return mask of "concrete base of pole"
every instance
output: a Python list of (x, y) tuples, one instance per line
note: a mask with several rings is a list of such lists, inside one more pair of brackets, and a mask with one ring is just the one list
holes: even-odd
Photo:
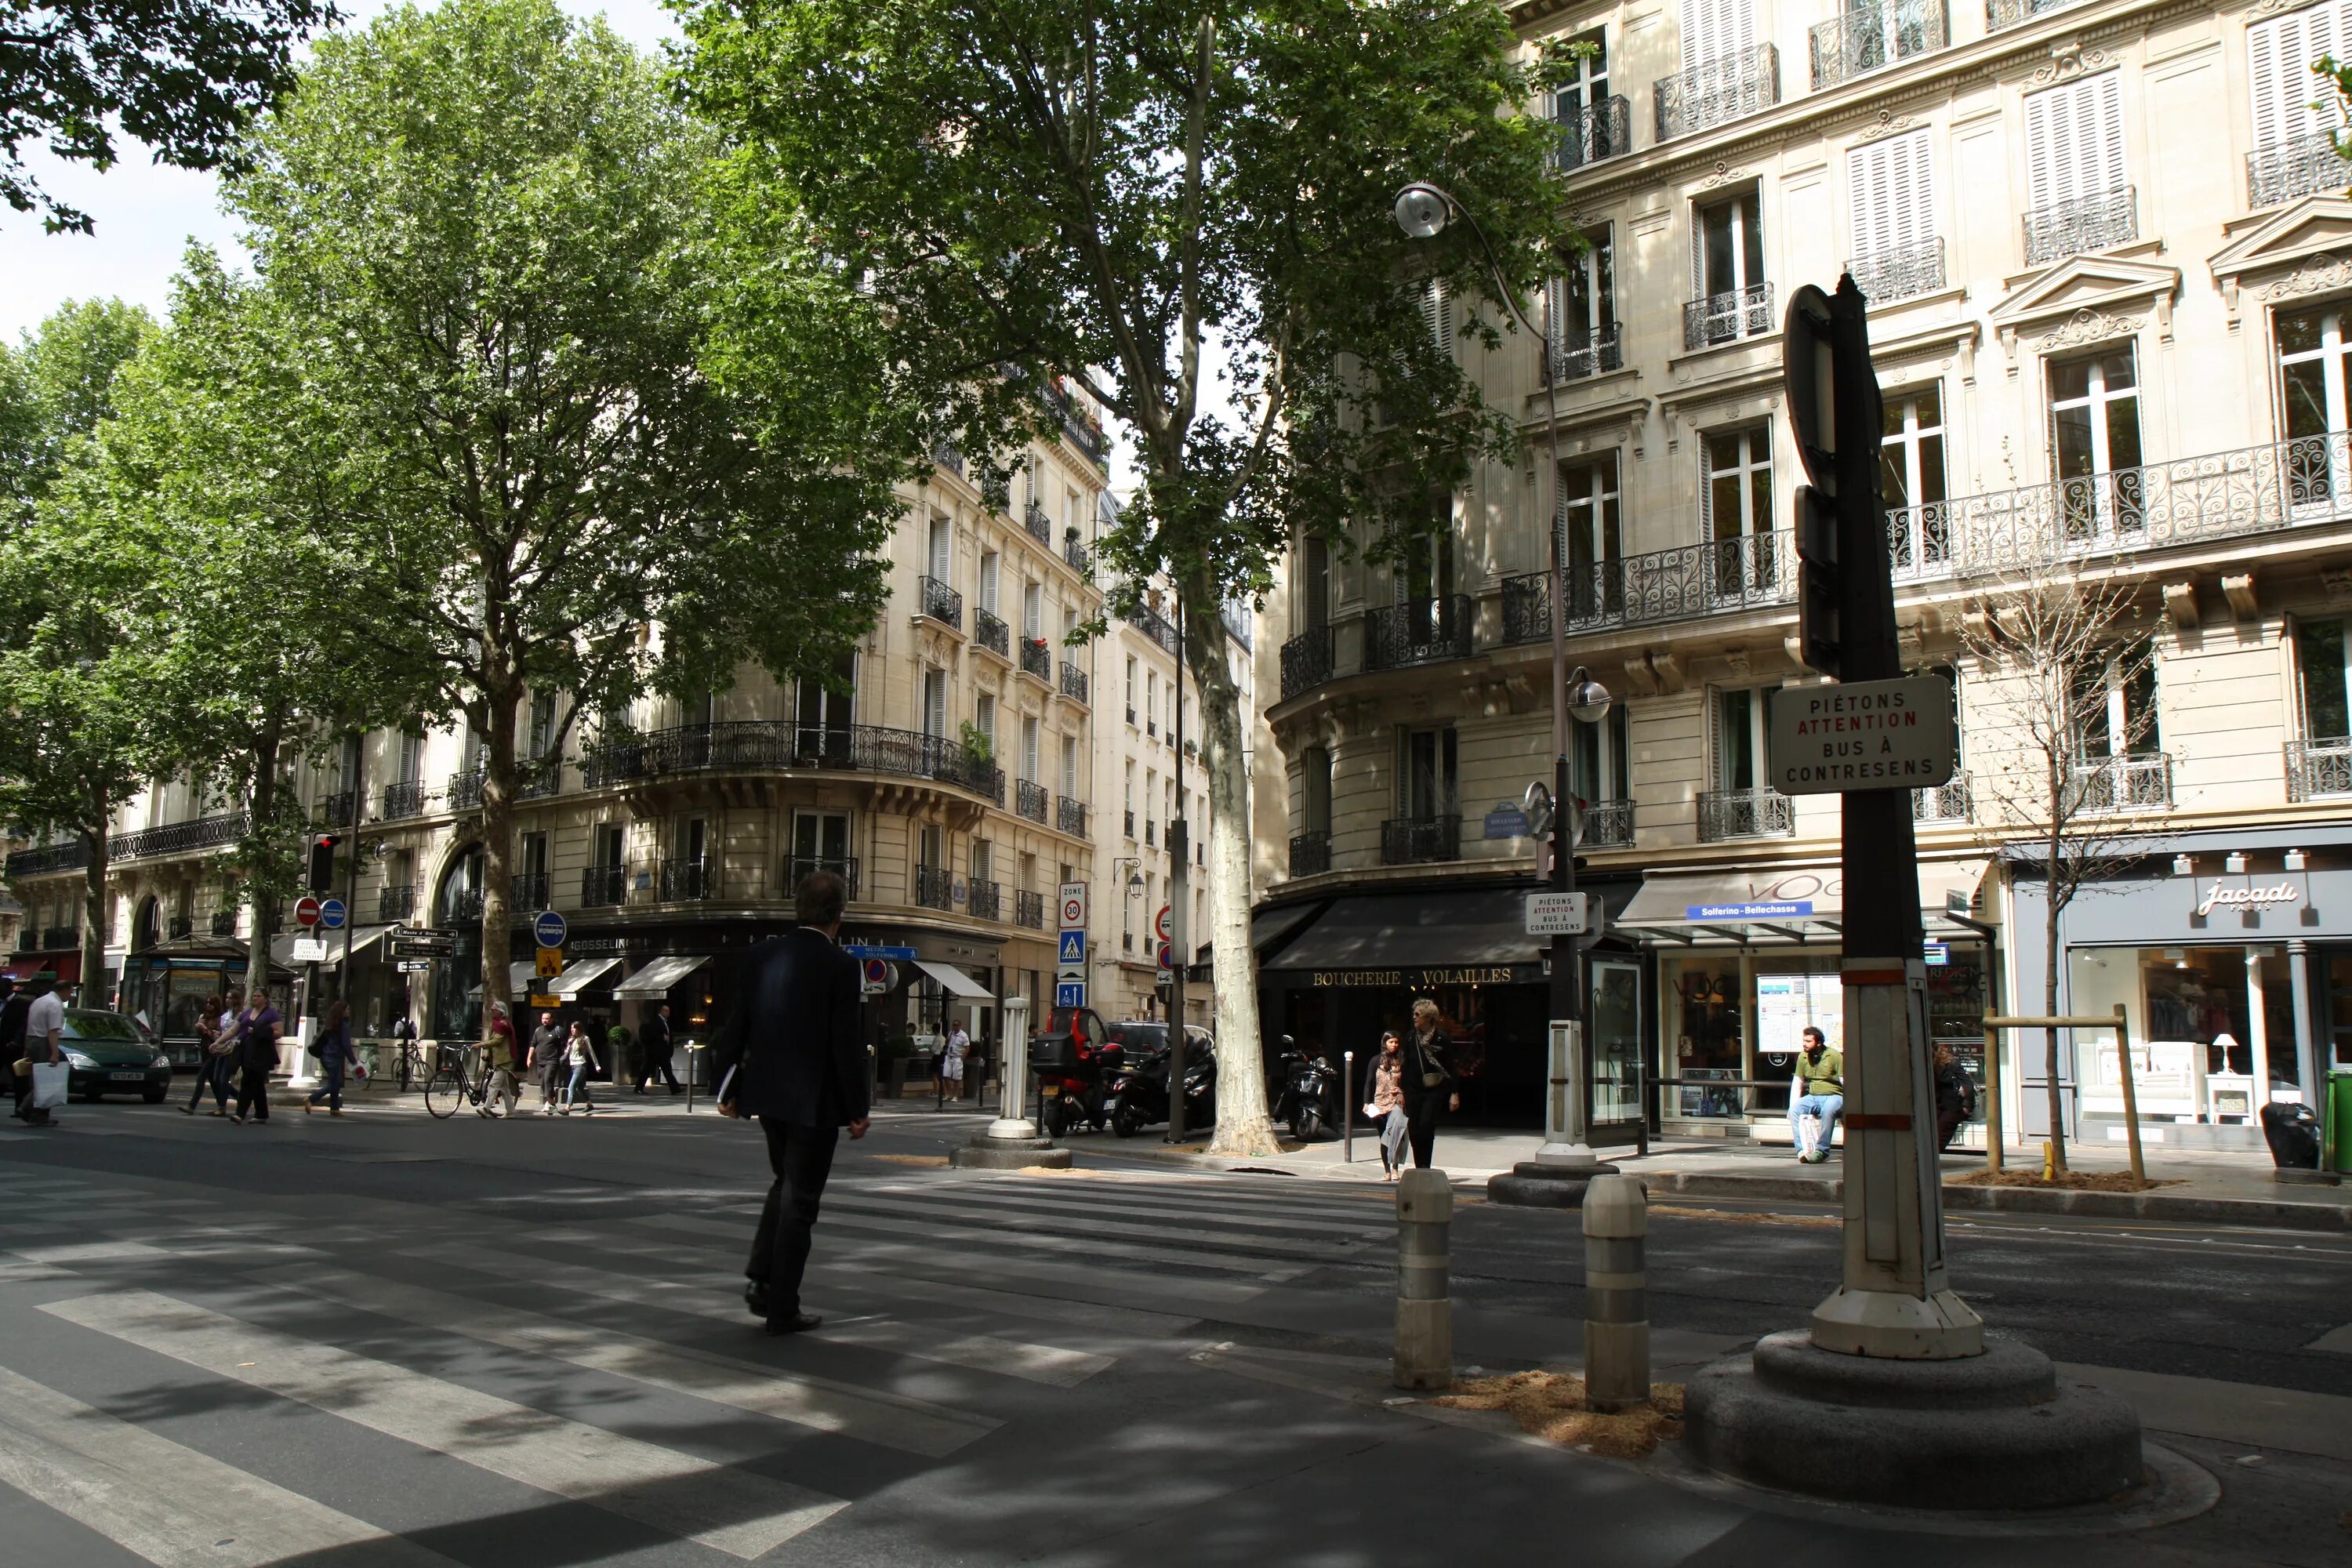
[(1041, 1137), (997, 1137), (984, 1132), (950, 1152), (950, 1165), (958, 1168), (1014, 1169), (1039, 1167), (1067, 1170), (1074, 1164), (1074, 1152)]
[(1703, 1467), (1753, 1485), (1843, 1501), (1930, 1510), (2052, 1509), (2106, 1501), (2144, 1484), (2139, 1418), (2123, 1400), (2086, 1385), (2061, 1383), (2048, 1357), (2015, 1341), (1990, 1340), (1983, 1354), (1960, 1360), (1925, 1361), (1853, 1356), (1821, 1350), (1800, 1330), (1762, 1339), (1750, 1356), (1730, 1356), (1706, 1368), (1685, 1385), (1687, 1452)]
[(1814, 1310), (1811, 1332), (1811, 1342), (1822, 1351), (1849, 1355), (1908, 1360), (1958, 1360), (1981, 1356), (1987, 1346), (1981, 1319), (1955, 1293), (1947, 1289), (1922, 1299), (1896, 1292), (1855, 1290), (1841, 1287)]
[(1618, 1173), (1618, 1166), (1600, 1162), (1580, 1166), (1565, 1166), (1534, 1161), (1518, 1163), (1510, 1173), (1491, 1177), (1486, 1187), (1488, 1201), (1509, 1205), (1580, 1210), (1592, 1178)]

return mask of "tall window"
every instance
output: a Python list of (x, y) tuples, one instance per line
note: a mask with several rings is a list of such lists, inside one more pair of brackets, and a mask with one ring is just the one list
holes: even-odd
[(1713, 783), (1718, 791), (1741, 792), (1756, 789), (1763, 783), (1769, 703), (1776, 688), (1717, 689), (1710, 715)]
[(2063, 523), (2071, 539), (2137, 530), (2143, 519), (2145, 499), (2136, 476), (2117, 471), (2137, 469), (2142, 462), (2135, 350), (2128, 342), (2080, 358), (2050, 362), (2053, 474), (2060, 487)]
[(2026, 96), (2030, 210), (2027, 216), (2026, 264), (2035, 267), (2068, 256), (2124, 242), (2137, 237), (2136, 217), (2129, 198), (2125, 162), (2119, 71), (2109, 71), (2057, 85)]
[(1769, 428), (1765, 425), (1707, 434), (1701, 444), (1703, 531), (1709, 542), (1709, 587), (1717, 595), (1734, 596), (1769, 586), (1775, 582), (1772, 531), (1775, 527)]
[(793, 820), (793, 855), (798, 863), (794, 877), (819, 867), (845, 872), (850, 839), (850, 820), (848, 813), (795, 810)]
[(1681, 64), (1685, 70), (1744, 57), (1756, 47), (1756, 31), (1751, 0), (1699, 0), (1684, 8), (1681, 19)]
[(595, 828), (593, 845), (593, 863), (600, 868), (615, 870), (624, 864), (625, 844), (625, 829), (620, 824), (602, 824)]
[(1125, 660), (1125, 702), (1128, 722), (1133, 725), (1137, 717), (1137, 684), (1138, 660), (1132, 656), (1128, 656)]
[(1901, 568), (1938, 563), (1949, 554), (1948, 526), (1940, 508), (1947, 496), (1940, 383), (1913, 390), (1889, 392), (1883, 396), (1882, 496), (1890, 518), (1890, 542), (1895, 567)]
[(1419, 532), (1409, 539), (1395, 578), (1399, 602), (1426, 601), (1450, 597), (1455, 590), (1455, 570), (1451, 531), (1452, 497), (1436, 497), (1432, 503), (1440, 530), (1434, 534)]
[(1000, 615), (1000, 581), (1001, 557), (997, 552), (988, 550), (980, 556), (977, 589), (980, 609), (992, 615)]
[(1550, 282), (1547, 300), (1555, 377), (1565, 380), (1618, 368), (1622, 363), (1614, 311), (1613, 255), (1610, 225), (1599, 225), (1588, 234), (1590, 247), (1569, 259), (1562, 274)]
[(526, 883), (526, 896), (532, 900), (544, 900), (547, 896), (546, 879), (549, 868), (549, 836), (541, 830), (521, 834), (520, 855), (521, 875)]
[(704, 864), (708, 854), (709, 841), (708, 819), (700, 816), (679, 818), (675, 826), (674, 838), (675, 858), (688, 865), (698, 866)]
[(1077, 744), (1075, 736), (1065, 736), (1061, 742), (1060, 780), (1059, 792), (1062, 795), (1075, 799), (1077, 795)]
[(1155, 842), (1157, 837), (1156, 826), (1158, 819), (1155, 814), (1160, 802), (1160, 789), (1157, 770), (1147, 768), (1144, 787), (1144, 808), (1147, 819), (1145, 836), (1147, 843)]
[(992, 880), (992, 845), (985, 839), (975, 839), (971, 846), (970, 859), (970, 878), (974, 884), (984, 884)]
[(2147, 645), (2139, 644), (2118, 649), (2110, 657), (2090, 660), (2073, 679), (2071, 721), (2080, 756), (2093, 762), (2160, 751), (2161, 740), (2158, 727), (2154, 659)]
[(1605, 30), (1598, 28), (1570, 40), (1572, 46), (1583, 46), (1583, 52), (1568, 67), (1572, 74), (1555, 92), (1552, 112), (1560, 131), (1559, 161), (1562, 168), (1570, 169), (1630, 150), (1617, 142), (1631, 126), (1622, 122), (1612, 124), (1607, 115), (1609, 66)]
[(918, 829), (916, 844), (919, 867), (936, 870), (945, 865), (945, 835), (942, 827), (935, 824), (924, 824)]
[(527, 755), (530, 760), (538, 760), (546, 756), (552, 743), (556, 717), (556, 698), (552, 692), (540, 692), (533, 695), (530, 708)]
[(953, 525), (948, 518), (934, 516), (929, 522), (927, 556), (927, 574), (943, 584), (951, 582)]
[(1156, 672), (1147, 671), (1145, 677), (1145, 721), (1148, 731), (1156, 736), (1158, 731), (1160, 700), (1160, 683)]
[(397, 736), (396, 781), (403, 784), (415, 784), (421, 780), (425, 742), (423, 734), (404, 730)]
[(921, 679), (921, 721), (924, 734), (936, 737), (944, 735), (946, 725), (946, 707), (947, 678), (943, 671), (935, 668), (925, 668)]
[(2339, 620), (2299, 622), (2296, 627), (2296, 647), (2301, 703), (2301, 734), (2305, 741), (2339, 740), (2352, 736), (2352, 659), (2348, 659), (2345, 621)]
[(1310, 534), (1305, 539), (1302, 549), (1301, 594), (1301, 624), (1308, 631), (1328, 626), (1331, 609), (1331, 589), (1328, 542), (1320, 535)]
[(1570, 618), (1585, 618), (1622, 605), (1622, 584), (1612, 567), (1621, 555), (1621, 528), (1617, 456), (1612, 452), (1562, 467), (1560, 479), (1560, 555), (1568, 579), (1567, 605)]
[(975, 705), (974, 728), (993, 754), (996, 728), (996, 700), (993, 694), (982, 691), (976, 697)]
[(1302, 826), (1305, 832), (1328, 835), (1332, 829), (1332, 757), (1328, 747), (1316, 745), (1306, 748), (1302, 754)]
[(2352, 352), (2346, 331), (2347, 317), (2352, 317), (2352, 301), (2339, 300), (2298, 310), (2281, 310), (2276, 317), (2282, 414), (2286, 437), (2296, 444), (2291, 463), (2293, 504), (2327, 503), (2352, 481), (2352, 453), (2342, 433), (2352, 429), (2352, 396), (2347, 396), (2347, 358)]
[(1874, 302), (1895, 300), (1942, 287), (1941, 254), (1936, 246), (1928, 131), (1924, 129), (1854, 147), (1847, 155), (1851, 267), (1858, 286)]
[(2260, 208), (2320, 190), (2340, 190), (2342, 182), (2334, 180), (2328, 132), (2342, 117), (2323, 105), (2332, 95), (2318, 91), (2312, 68), (2322, 57), (2344, 58), (2352, 51), (2352, 7), (2344, 0), (2331, 0), (2252, 24), (2246, 28), (2252, 106), (2253, 154), (2249, 163), (2251, 205)]
[(818, 677), (803, 676), (797, 684), (795, 719), (797, 754), (845, 759), (849, 754), (855, 693), (855, 654), (845, 654), (834, 668), (831, 684)]
[(1752, 189), (1699, 205), (1695, 211), (1693, 271), (1695, 301), (1685, 332), (1686, 347), (1695, 348), (1772, 330), (1774, 315), (1761, 291), (1765, 278), (1759, 195)]
[(1427, 821), (1458, 813), (1457, 732), (1450, 726), (1444, 728), (1409, 730), (1402, 733), (1398, 807), (1402, 816), (1417, 821)]
[(1586, 803), (1622, 801), (1631, 797), (1628, 708), (1621, 701), (1597, 724), (1573, 724), (1570, 763), (1570, 792)]
[(1022, 721), (1021, 733), (1020, 779), (1034, 783), (1037, 781), (1039, 745), (1039, 721), (1034, 716), (1024, 716)]

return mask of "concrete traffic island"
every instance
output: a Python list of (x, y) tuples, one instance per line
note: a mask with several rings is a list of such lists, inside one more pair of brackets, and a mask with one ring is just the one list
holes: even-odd
[(1901, 1360), (1820, 1350), (1805, 1331), (1789, 1331), (1762, 1339), (1750, 1357), (1729, 1356), (1702, 1370), (1685, 1387), (1685, 1447), (1692, 1459), (1709, 1470), (1757, 1486), (1838, 1501), (1923, 1510), (2007, 1511), (2064, 1508), (2113, 1500), (2140, 1489), (2145, 1474), (2139, 1419), (2123, 1400), (2086, 1385), (2063, 1384), (2047, 1356), (2015, 1341), (1991, 1338), (1981, 1354), (1953, 1360)]
[(1602, 1163), (1567, 1165), (1549, 1163), (1539, 1160), (1517, 1163), (1511, 1172), (1488, 1178), (1486, 1192), (1489, 1202), (1509, 1205), (1561, 1209), (1581, 1209), (1593, 1179), (1620, 1173), (1617, 1165)]
[(1011, 1169), (1069, 1169), (1074, 1163), (1074, 1154), (1042, 1135), (1036, 1123), (1024, 1115), (1028, 1073), (1027, 998), (1013, 996), (1004, 1002), (1006, 1050), (1001, 1071), (999, 1116), (984, 1131), (949, 1153), (950, 1165), (957, 1168)]

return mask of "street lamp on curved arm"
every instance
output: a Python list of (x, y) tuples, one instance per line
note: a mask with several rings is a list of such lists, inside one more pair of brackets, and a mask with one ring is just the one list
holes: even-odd
[[(1457, 216), (1470, 227), (1493, 275), (1496, 291), (1538, 350), (1538, 365), (1546, 399), (1550, 499), (1549, 595), (1552, 655), (1552, 735), (1554, 753), (1551, 887), (1558, 892), (1574, 892), (1574, 815), (1570, 805), (1569, 728), (1571, 682), (1565, 639), (1566, 588), (1558, 416), (1549, 343), (1523, 311), (1490, 241), (1469, 210), (1449, 192), (1423, 180), (1404, 185), (1392, 208), (1399, 226), (1412, 239), (1432, 239)], [(1551, 948), (1549, 1061), (1545, 1142), (1535, 1163), (1580, 1178), (1600, 1169), (1589, 1146), (1591, 1076), (1582, 1037), (1583, 1000), (1578, 941), (1573, 936), (1554, 936)], [(1607, 696), (1580, 668), (1575, 672), (1581, 710), (1596, 705), (1587, 687), (1599, 693), (1594, 721), (1606, 712)]]

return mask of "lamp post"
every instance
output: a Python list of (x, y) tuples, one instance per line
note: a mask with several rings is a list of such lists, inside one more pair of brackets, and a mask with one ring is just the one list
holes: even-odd
[[(1520, 305), (1486, 237), (1469, 211), (1447, 191), (1424, 181), (1404, 186), (1394, 204), (1396, 221), (1415, 240), (1434, 237), (1456, 216), (1468, 226), (1487, 262), (1499, 296), (1528, 337), (1541, 345), (1540, 366), (1546, 403), (1549, 511), (1549, 611), (1552, 664), (1551, 889), (1561, 893), (1574, 891), (1574, 815), (1570, 807), (1569, 726), (1571, 714), (1591, 723), (1606, 717), (1611, 695), (1581, 668), (1569, 669), (1565, 631), (1566, 565), (1563, 548), (1557, 402), (1549, 339), (1538, 331)], [(1590, 1177), (1614, 1170), (1598, 1163), (1589, 1145), (1591, 1078), (1584, 1037), (1578, 936), (1559, 934), (1551, 939), (1546, 1138), (1535, 1158), (1489, 1184), (1490, 1200), (1539, 1206), (1579, 1206)]]

